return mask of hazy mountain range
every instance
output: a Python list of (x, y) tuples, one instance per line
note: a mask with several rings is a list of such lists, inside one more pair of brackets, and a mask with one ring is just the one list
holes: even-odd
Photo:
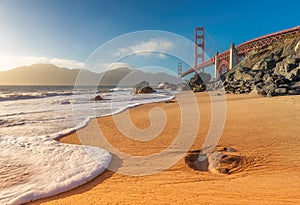
[[(131, 85), (137, 83), (144, 80), (149, 81), (151, 85), (155, 85), (161, 82), (181, 83), (176, 77), (165, 73), (156, 73), (156, 74), (144, 72), (139, 70), (133, 70), (126, 67), (123, 67), (108, 71), (104, 73), (95, 73), (87, 70), (79, 69), (75, 69), (61, 68), (56, 66), (52, 64), (33, 64), (35, 65), (18, 67), (14, 69), (8, 71), (4, 71), (0, 72), (0, 85), (74, 85), (76, 81), (76, 83), (82, 85), (93, 85), (98, 84), (100, 78), (102, 79), (100, 84), (105, 86), (108, 85), (116, 85), (121, 82), (124, 85)], [(80, 71), (80, 79), (76, 79), (79, 73)]]

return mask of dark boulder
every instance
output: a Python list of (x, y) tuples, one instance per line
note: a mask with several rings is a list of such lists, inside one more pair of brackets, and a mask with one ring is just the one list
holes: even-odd
[(156, 92), (154, 89), (148, 86), (147, 87), (143, 87), (138, 90), (137, 94), (147, 93), (151, 93)]
[(288, 92), (287, 88), (278, 88), (274, 90), (274, 93), (277, 95), (282, 95), (287, 93)]
[(220, 80), (218, 80), (214, 78), (210, 80), (211, 81), (207, 83), (206, 86), (208, 91), (221, 90), (223, 88), (222, 83), (222, 81)]
[(206, 90), (206, 87), (201, 77), (196, 73), (195, 73), (193, 77), (189, 80), (188, 84), (191, 89), (195, 92), (202, 92)]
[(299, 81), (297, 82), (296, 82), (293, 84), (288, 92), (289, 94), (294, 95), (299, 95), (300, 93), (300, 81)]
[(135, 94), (147, 93), (151, 93), (156, 92), (154, 89), (149, 86), (151, 84), (147, 83), (149, 82), (143, 81), (137, 84), (133, 87), (133, 91), (131, 91)]
[(103, 100), (103, 99), (100, 95), (96, 95), (98, 96), (95, 96), (94, 100), (97, 101)]

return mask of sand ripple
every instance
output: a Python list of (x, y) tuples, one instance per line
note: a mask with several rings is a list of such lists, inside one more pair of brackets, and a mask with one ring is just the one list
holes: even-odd
[(198, 160), (201, 150), (197, 150), (191, 151), (188, 154), (185, 158), (185, 161), (187, 165), (191, 168), (195, 170), (205, 171), (209, 171), (213, 173), (230, 174), (232, 174), (237, 173), (243, 171), (252, 167), (257, 167), (256, 162), (257, 163), (254, 158), (240, 155), (234, 148), (218, 147), (215, 152), (214, 152), (207, 157), (208, 158), (203, 161), (199, 162)]

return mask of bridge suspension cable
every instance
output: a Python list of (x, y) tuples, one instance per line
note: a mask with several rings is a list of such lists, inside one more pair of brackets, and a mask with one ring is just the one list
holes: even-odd
[(224, 50), (210, 35), (205, 29), (205, 33), (209, 40), (213, 43), (216, 48), (218, 52), (223, 52)]

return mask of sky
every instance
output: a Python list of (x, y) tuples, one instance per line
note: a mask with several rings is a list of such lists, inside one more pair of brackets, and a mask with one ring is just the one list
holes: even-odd
[[(0, 71), (11, 69), (18, 66), (39, 63), (52, 63), (62, 67), (74, 68), (83, 67), (85, 63), (101, 45), (106, 44), (121, 35), (125, 36), (133, 32), (147, 30), (169, 31), (174, 38), (163, 38), (151, 36), (147, 39), (140, 36), (136, 39), (133, 38), (121, 47), (115, 48), (115, 53), (134, 52), (139, 52), (146, 47), (166, 53), (173, 49), (181, 50), (173, 33), (193, 42), (195, 27), (205, 27), (207, 44), (212, 51), (219, 50), (227, 50), (232, 42), (238, 44), (256, 37), (300, 25), (299, 1), (291, 1), (287, 0), (283, 2), (254, 0), (248, 1), (238, 1), (166, 0), (0, 0)], [(139, 59), (123, 61), (119, 64), (137, 62), (135, 66), (143, 66), (140, 62), (146, 59), (148, 55), (140, 55)], [(167, 61), (166, 55), (159, 54), (157, 59)], [(169, 64), (175, 72), (175, 65), (178, 61), (172, 58), (174, 62)], [(162, 66), (168, 66), (167, 62)]]

